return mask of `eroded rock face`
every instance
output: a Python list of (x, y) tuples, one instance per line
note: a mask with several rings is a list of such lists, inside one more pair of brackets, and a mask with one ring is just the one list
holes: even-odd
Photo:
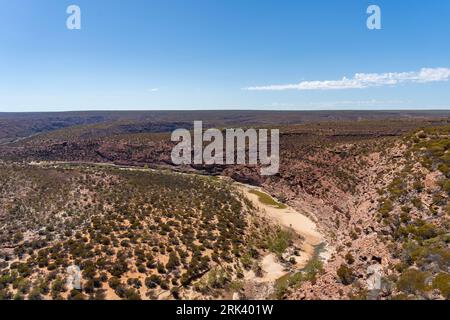
[[(314, 284), (306, 283), (297, 291), (292, 292), (290, 299), (340, 299), (347, 298), (358, 287), (366, 291), (368, 299), (377, 299), (382, 293), (382, 277), (388, 274), (384, 270), (390, 270), (390, 266), (396, 262), (387, 245), (380, 237), (385, 226), (379, 223), (376, 218), (378, 199), (377, 188), (384, 188), (391, 181), (395, 171), (402, 167), (390, 163), (390, 157), (382, 156), (379, 152), (370, 154), (364, 159), (366, 166), (355, 169), (354, 173), (358, 180), (357, 186), (351, 191), (336, 184), (331, 180), (326, 182), (334, 192), (330, 193), (324, 192), (322, 196), (310, 195), (306, 196), (302, 192), (292, 204), (299, 209), (305, 207), (310, 212), (315, 215), (317, 222), (323, 232), (328, 235), (328, 242), (334, 247), (335, 251), (324, 267), (324, 273), (317, 278)], [(343, 265), (349, 266), (353, 273), (353, 285), (344, 285), (337, 274), (337, 270)], [(395, 153), (401, 153), (403, 149), (396, 146)], [(304, 197), (303, 201), (297, 200)]]

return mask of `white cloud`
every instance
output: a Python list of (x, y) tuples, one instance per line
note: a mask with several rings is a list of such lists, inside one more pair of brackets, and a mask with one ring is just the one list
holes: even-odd
[(415, 101), (407, 100), (387, 100), (370, 99), (366, 100), (349, 100), (327, 101), (303, 102), (296, 103), (278, 102), (274, 102), (265, 106), (265, 107), (276, 108), (287, 110), (293, 110), (297, 109), (302, 110), (311, 110), (330, 109), (328, 110), (336, 109), (361, 108), (376, 108), (380, 107), (385, 108), (395, 108), (408, 107), (413, 105)]
[(450, 69), (446, 68), (422, 68), (420, 71), (408, 72), (373, 73), (357, 73), (351, 78), (344, 77), (339, 80), (311, 81), (303, 81), (297, 84), (274, 85), (260, 86), (256, 86), (244, 88), (244, 90), (257, 91), (272, 91), (295, 90), (331, 90), (354, 89), (358, 89), (383, 86), (392, 86), (405, 83), (423, 83), (449, 81), (450, 75)]
[(350, 100), (334, 101), (322, 102), (310, 103), (310, 105), (315, 106), (341, 107), (352, 106), (359, 106), (363, 107), (365, 106), (369, 107), (374, 106), (399, 106), (413, 103), (412, 101), (396, 100), (382, 100), (372, 99), (370, 100)]
[(149, 92), (158, 92), (159, 90), (159, 88), (153, 88), (149, 89)]

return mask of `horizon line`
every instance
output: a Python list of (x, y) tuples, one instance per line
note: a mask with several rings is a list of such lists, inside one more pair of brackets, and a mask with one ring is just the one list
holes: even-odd
[(411, 108), (389, 109), (355, 108), (329, 109), (275, 109), (253, 108), (250, 109), (246, 108), (236, 108), (230, 109), (226, 108), (216, 109), (198, 109), (194, 108), (176, 109), (103, 109), (93, 109), (79, 110), (75, 109), (71, 110), (58, 110), (52, 111), (48, 110), (28, 111), (0, 111), (0, 114), (15, 114), (38, 113), (65, 113), (88, 112), (193, 112), (191, 111), (200, 112), (210, 112), (233, 111), (278, 112), (339, 112), (348, 111), (355, 112), (359, 111), (364, 112), (423, 112), (450, 111), (450, 107), (446, 107), (444, 108)]

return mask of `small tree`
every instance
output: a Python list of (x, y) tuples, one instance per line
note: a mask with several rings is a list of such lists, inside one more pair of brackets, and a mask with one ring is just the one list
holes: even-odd
[(347, 266), (348, 265), (343, 264), (338, 268), (337, 273), (337, 274), (341, 282), (345, 285), (350, 285), (352, 282), (353, 284), (354, 277), (352, 269)]
[(349, 252), (345, 255), (346, 262), (351, 265), (352, 264), (353, 264), (355, 260), (354, 259), (353, 255)]
[(397, 288), (401, 291), (412, 294), (419, 292), (423, 292), (428, 290), (427, 285), (426, 287), (425, 281), (428, 276), (428, 274), (419, 270), (411, 268), (405, 271), (400, 277), (397, 283)]

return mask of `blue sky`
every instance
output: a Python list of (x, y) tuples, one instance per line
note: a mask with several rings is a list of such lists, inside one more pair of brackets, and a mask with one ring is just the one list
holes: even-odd
[[(37, 111), (115, 109), (303, 109), (392, 109), (417, 108), (450, 109), (450, 84), (448, 71), (450, 67), (450, 0), (425, 1), (299, 0), (109, 0), (0, 0), (0, 111)], [(382, 11), (382, 30), (368, 30), (366, 26), (366, 9), (371, 4), (379, 5)], [(66, 29), (66, 7), (76, 3), (81, 9), (82, 30)]]

